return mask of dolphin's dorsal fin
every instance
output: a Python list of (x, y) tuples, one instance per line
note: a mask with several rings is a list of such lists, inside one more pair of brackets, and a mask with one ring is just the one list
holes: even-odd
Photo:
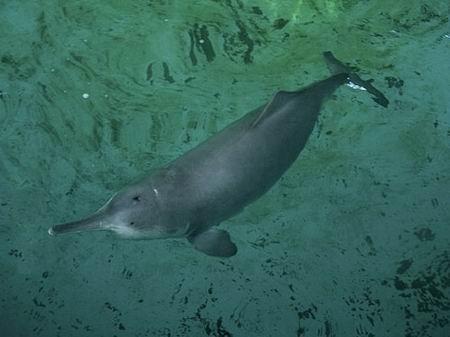
[(285, 103), (286, 99), (293, 94), (293, 92), (283, 91), (278, 91), (272, 98), (263, 108), (261, 112), (256, 116), (254, 121), (251, 123), (250, 128), (253, 128), (260, 124), (262, 121), (271, 115), (284, 103)]

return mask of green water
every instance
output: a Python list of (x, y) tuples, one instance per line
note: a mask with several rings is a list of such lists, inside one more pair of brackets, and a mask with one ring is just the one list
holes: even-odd
[[(448, 2), (444, 1), (363, 1), (349, 0), (245, 1), (129, 0), (34, 1), (0, 0), (0, 336), (5, 337), (55, 336), (218, 337), (354, 337), (445, 337), (450, 329), (450, 147)], [(193, 249), (186, 240), (128, 241), (100, 232), (51, 237), (46, 233), (50, 225), (80, 218), (99, 208), (115, 191), (141, 175), (173, 159), (250, 110), (268, 101), (276, 90), (300, 88), (329, 75), (320, 53), (330, 49), (341, 59), (357, 67), (362, 78), (374, 78), (374, 83), (390, 100), (389, 108), (381, 108), (364, 92), (342, 86), (323, 107), (319, 123), (299, 159), (265, 196), (220, 226), (229, 231), (239, 250), (231, 259), (210, 258)]]

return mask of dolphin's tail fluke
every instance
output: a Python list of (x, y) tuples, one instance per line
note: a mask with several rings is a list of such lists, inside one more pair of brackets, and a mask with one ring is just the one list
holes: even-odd
[(372, 96), (373, 100), (384, 107), (387, 107), (389, 103), (388, 99), (377, 89), (371, 84), (373, 81), (372, 79), (365, 81), (360, 78), (353, 70), (351, 67), (346, 65), (342, 62), (337, 59), (330, 51), (325, 51), (323, 55), (331, 72), (334, 74), (340, 74), (344, 73), (348, 74), (349, 83), (363, 88), (369, 92)]
[(67, 233), (71, 233), (87, 231), (92, 230), (101, 230), (105, 229), (104, 227), (105, 219), (105, 215), (101, 213), (96, 213), (92, 215), (92, 216), (82, 220), (61, 224), (55, 225), (49, 228), (48, 233), (49, 235), (54, 236), (61, 234)]

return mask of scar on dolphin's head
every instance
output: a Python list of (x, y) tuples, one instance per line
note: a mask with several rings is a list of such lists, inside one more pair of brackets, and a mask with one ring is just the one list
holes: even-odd
[(153, 188), (153, 190), (156, 196), (160, 195), (159, 194), (159, 191), (155, 188)]

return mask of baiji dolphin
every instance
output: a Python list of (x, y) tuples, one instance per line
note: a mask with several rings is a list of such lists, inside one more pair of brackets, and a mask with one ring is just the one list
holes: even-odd
[(348, 67), (334, 57), (331, 52), (325, 52), (324, 57), (334, 75), (297, 91), (280, 91), (266, 104), (248, 113), (202, 143), (146, 177), (123, 188), (95, 213), (85, 219), (53, 226), (48, 231), (50, 235), (91, 230), (106, 230), (116, 232), (120, 237), (137, 239), (176, 238), (185, 237), (197, 250), (212, 256), (229, 257), (237, 253), (237, 248), (227, 232), (217, 227), (220, 223), (242, 211), (245, 207), (266, 193), (280, 178), (296, 159), (304, 147), (316, 124), (322, 104), (342, 84), (354, 84), (368, 91), (377, 103), (386, 107), (389, 101), (368, 81), (364, 81)]

